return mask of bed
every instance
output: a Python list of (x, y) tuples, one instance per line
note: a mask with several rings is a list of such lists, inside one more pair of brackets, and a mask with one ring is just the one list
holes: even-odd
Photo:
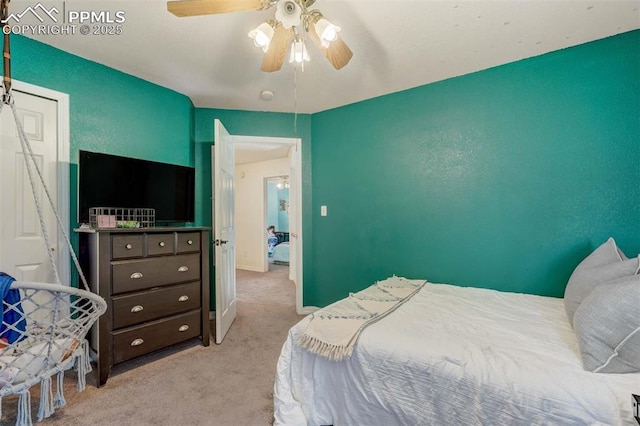
[(290, 330), (278, 361), (274, 395), (274, 425), (506, 425), (548, 424), (553, 425), (633, 425), (631, 393), (640, 394), (640, 373), (618, 374), (592, 373), (584, 370), (576, 335), (568, 320), (562, 299), (440, 284), (427, 283), (407, 301), (381, 320), (373, 323), (362, 331), (351, 356), (341, 361), (333, 361), (305, 350), (298, 344), (311, 319), (309, 315)]
[(274, 250), (272, 259), (274, 263), (278, 264), (289, 265), (290, 257), (290, 252), (289, 241), (277, 244), (274, 248)]

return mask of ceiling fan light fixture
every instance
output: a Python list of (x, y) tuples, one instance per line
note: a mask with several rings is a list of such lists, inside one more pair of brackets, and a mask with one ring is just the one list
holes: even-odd
[(326, 19), (320, 10), (310, 8), (317, 0), (171, 0), (166, 3), (168, 11), (179, 17), (263, 10), (275, 8), (275, 18), (268, 19), (247, 34), (264, 53), (260, 70), (269, 73), (281, 70), (289, 48), (290, 52), (290, 63), (299, 64), (304, 72), (304, 62), (311, 60), (304, 40), (309, 38), (335, 70), (339, 70), (348, 64), (353, 57), (353, 53), (339, 35), (341, 28)]
[(315, 25), (315, 29), (316, 33), (320, 39), (324, 48), (329, 47), (330, 43), (338, 38), (338, 34), (341, 30), (341, 28), (333, 24), (324, 18), (320, 18)]
[(301, 21), (302, 10), (300, 6), (295, 1), (291, 0), (279, 0), (276, 7), (275, 18), (282, 23), (283, 27), (288, 29), (289, 28), (300, 25)]
[(291, 63), (295, 62), (300, 64), (306, 61), (307, 63), (310, 59), (306, 47), (303, 40), (300, 36), (297, 36), (292, 43), (291, 47), (290, 56), (289, 62)]
[(248, 36), (253, 39), (255, 46), (261, 48), (265, 54), (274, 35), (274, 30), (272, 26), (268, 23), (264, 22), (257, 27), (253, 30), (248, 33)]

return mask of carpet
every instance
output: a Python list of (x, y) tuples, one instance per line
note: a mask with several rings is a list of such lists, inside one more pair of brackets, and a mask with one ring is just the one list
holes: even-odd
[[(40, 424), (73, 426), (88, 425), (207, 425), (215, 426), (256, 425), (271, 425), (273, 418), (273, 387), (277, 359), (290, 327), (303, 318), (295, 313), (295, 286), (288, 278), (288, 266), (271, 265), (270, 272), (262, 273), (237, 270), (237, 317), (222, 344), (204, 347), (196, 340), (150, 354), (114, 367), (105, 386), (96, 389), (95, 371), (87, 376), (87, 389), (80, 394), (75, 390), (76, 376), (73, 370), (65, 374), (65, 396), (68, 404)], [(2, 424), (14, 424), (18, 397), (4, 397), (2, 404)], [(39, 397), (39, 385), (32, 388), (32, 414), (35, 422)], [(211, 331), (216, 329), (212, 320)]]

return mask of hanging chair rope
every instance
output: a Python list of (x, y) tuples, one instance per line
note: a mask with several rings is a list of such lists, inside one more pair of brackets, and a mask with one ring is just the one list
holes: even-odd
[[(54, 275), (56, 283), (61, 283), (52, 245), (48, 233), (40, 200), (38, 196), (37, 187), (34, 175), (35, 170), (56, 220), (57, 225), (68, 248), (84, 289), (90, 291), (88, 283), (77, 258), (72, 244), (59, 215), (36, 160), (31, 146), (17, 112), (12, 95), (10, 39), (10, 32), (3, 31), (4, 35), (3, 56), (3, 86), (4, 90), (0, 107), (1, 113), (3, 103), (10, 106), (14, 117), (29, 179), (32, 190), (37, 211), (50, 262)], [(7, 21), (10, 0), (1, 0), (0, 7), (0, 21)], [(7, 24), (3, 22), (2, 27)]]
[(69, 249), (70, 254), (81, 280), (84, 289), (90, 291), (88, 283), (80, 265), (69, 237), (65, 230), (60, 217), (55, 207), (55, 204), (47, 187), (39, 167), (35, 159), (31, 145), (26, 135), (13, 100), (10, 97), (10, 105), (15, 120), (19, 138), (25, 158), (25, 162), (29, 179), (33, 193), (43, 235), (45, 241), (50, 262), (52, 266), (56, 280), (59, 284), (60, 280), (53, 254), (52, 245), (49, 238), (40, 201), (37, 195), (37, 186), (34, 175), (35, 170), (50, 206), (55, 216), (58, 227)]
[[(4, 105), (9, 105), (13, 115), (38, 216), (49, 259), (55, 278), (55, 284), (13, 281), (4, 274), (0, 274), (4, 288), (10, 283), (10, 291), (18, 291), (20, 296), (16, 302), (14, 297), (2, 300), (0, 322), (3, 328), (0, 335), (3, 339), (0, 345), (0, 414), (3, 396), (19, 394), (16, 424), (20, 426), (32, 425), (30, 387), (40, 383), (40, 398), (38, 422), (52, 415), (55, 409), (65, 405), (63, 390), (63, 372), (75, 366), (78, 372), (78, 391), (84, 390), (85, 374), (91, 371), (86, 336), (91, 327), (106, 310), (106, 302), (99, 296), (91, 292), (68, 235), (56, 208), (20, 119), (12, 95), (10, 39), (9, 32), (4, 32), (3, 57), (3, 89), (0, 106), (0, 114)], [(47, 227), (37, 180), (40, 184), (56, 219), (56, 225), (64, 239), (81, 280), (84, 290), (61, 284), (53, 249)], [(0, 27), (4, 29), (8, 15), (9, 0), (0, 0), (0, 20), (5, 22)], [(57, 391), (54, 398), (52, 386), (53, 374), (57, 374)]]
[[(3, 32), (4, 34), (3, 57), (3, 82), (4, 92), (2, 98), (2, 103), (10, 103), (10, 95), (12, 87), (11, 74), (11, 64), (10, 41), (10, 32)], [(3, 22), (0, 28), (4, 29), (5, 24), (9, 14), (9, 0), (1, 0), (0, 7), (0, 20)]]

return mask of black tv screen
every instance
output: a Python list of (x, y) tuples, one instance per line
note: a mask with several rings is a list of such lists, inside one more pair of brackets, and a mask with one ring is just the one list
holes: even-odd
[(189, 167), (79, 150), (78, 195), (78, 222), (89, 223), (89, 209), (95, 207), (132, 208), (154, 208), (156, 222), (194, 222), (195, 176), (195, 168)]

